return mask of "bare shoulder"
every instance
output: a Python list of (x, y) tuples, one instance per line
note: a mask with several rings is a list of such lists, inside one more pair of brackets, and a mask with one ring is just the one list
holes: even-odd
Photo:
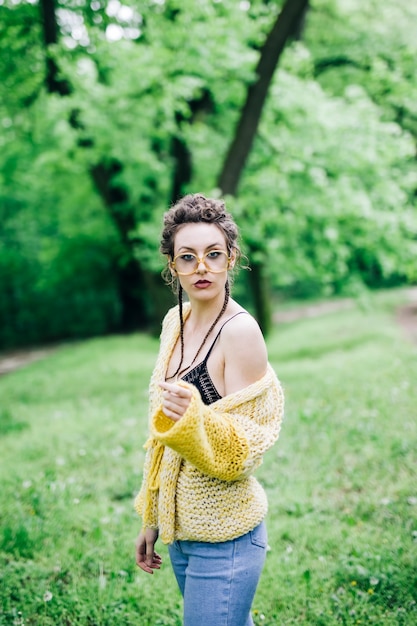
[(257, 336), (263, 341), (263, 336), (258, 323), (252, 315), (243, 309), (233, 314), (226, 323), (223, 329), (222, 333), (229, 339), (240, 337), (242, 332), (250, 333), (253, 336)]
[(228, 387), (233, 386), (232, 391), (242, 388), (257, 381), (265, 374), (268, 359), (266, 345), (260, 328), (257, 322), (249, 313), (234, 316), (224, 327), (222, 333), (222, 346), (224, 350), (225, 360), (226, 379), (229, 381)]

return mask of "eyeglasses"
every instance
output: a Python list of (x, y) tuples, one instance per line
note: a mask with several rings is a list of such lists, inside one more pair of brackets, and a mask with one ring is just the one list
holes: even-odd
[(230, 258), (226, 252), (221, 250), (211, 250), (205, 254), (200, 258), (192, 253), (181, 253), (174, 257), (173, 261), (171, 263), (171, 267), (180, 275), (186, 276), (191, 275), (197, 271), (200, 263), (204, 264), (207, 270), (213, 273), (221, 273), (225, 271), (229, 268)]

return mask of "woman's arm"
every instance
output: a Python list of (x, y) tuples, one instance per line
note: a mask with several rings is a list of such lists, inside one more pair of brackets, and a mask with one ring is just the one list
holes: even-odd
[(239, 315), (234, 318), (233, 323), (226, 324), (222, 330), (220, 346), (223, 352), (225, 365), (224, 372), (225, 396), (245, 388), (259, 380), (264, 376), (267, 368), (268, 359), (266, 345), (260, 327), (254, 318), (249, 315)]
[(283, 395), (281, 387), (272, 369), (269, 367), (263, 378), (248, 387), (222, 399), (212, 405), (204, 405), (198, 391), (194, 386), (184, 382), (169, 386), (172, 390), (166, 392), (170, 394), (188, 392), (188, 406), (181, 418), (174, 420), (168, 417), (162, 405), (152, 418), (151, 429), (153, 437), (162, 444), (170, 447), (205, 474), (225, 480), (233, 481), (247, 475), (261, 463), (263, 454), (277, 440), (283, 415)]
[[(265, 342), (259, 326), (251, 315), (237, 315), (231, 324), (226, 324), (221, 334), (220, 345), (223, 354), (224, 368), (224, 396), (229, 395), (247, 387), (263, 377), (267, 368), (268, 360)], [(182, 417), (189, 405), (191, 398), (190, 390), (176, 384), (161, 382), (160, 386), (164, 391), (162, 405), (162, 410), (171, 420), (178, 421)]]
[(223, 354), (225, 397), (212, 405), (204, 405), (197, 388), (182, 381), (175, 383), (160, 382), (160, 386), (163, 390), (162, 404), (151, 419), (151, 433), (157, 441), (170, 447), (204, 473), (225, 480), (236, 480), (249, 473), (262, 462), (262, 455), (277, 440), (283, 413), (283, 396), (281, 387), (272, 369), (268, 370), (267, 353), (263, 336), (256, 321), (250, 315), (240, 315), (230, 324), (225, 325), (220, 340), (220, 348)]

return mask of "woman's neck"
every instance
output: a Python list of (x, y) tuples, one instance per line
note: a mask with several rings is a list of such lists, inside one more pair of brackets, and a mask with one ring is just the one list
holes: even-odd
[(189, 330), (193, 331), (210, 326), (219, 313), (224, 303), (224, 297), (222, 293), (222, 296), (210, 302), (190, 301), (191, 310), (186, 322)]

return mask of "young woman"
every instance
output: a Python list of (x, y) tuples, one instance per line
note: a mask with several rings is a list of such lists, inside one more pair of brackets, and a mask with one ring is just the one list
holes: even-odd
[[(150, 428), (142, 487), (135, 501), (136, 510), (142, 517), (143, 527), (136, 541), (136, 562), (141, 569), (150, 574), (160, 568), (162, 560), (154, 548), (158, 537), (168, 545), (172, 566), (184, 600), (184, 626), (249, 626), (253, 624), (250, 609), (265, 559), (267, 540), (264, 518), (267, 510), (267, 500), (263, 489), (252, 474), (261, 463), (263, 455), (277, 440), (283, 414), (283, 393), (272, 367), (268, 364), (265, 343), (257, 322), (230, 296), (229, 273), (239, 261), (238, 230), (223, 202), (198, 195), (187, 195), (165, 214), (161, 251), (167, 257), (170, 282), (177, 285), (179, 304), (168, 312), (163, 322), (159, 354), (150, 384)], [(183, 304), (183, 291), (187, 294), (188, 302)]]

